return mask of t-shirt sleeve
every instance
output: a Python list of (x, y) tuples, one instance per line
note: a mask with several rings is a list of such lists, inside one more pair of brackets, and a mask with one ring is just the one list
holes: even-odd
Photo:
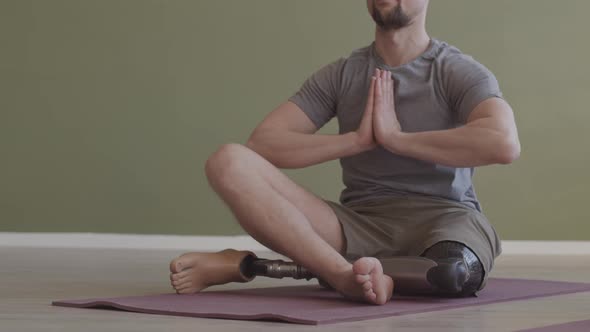
[(494, 97), (503, 98), (497, 79), (489, 69), (468, 55), (460, 54), (447, 59), (444, 74), (443, 80), (446, 86), (447, 100), (453, 112), (455, 112), (457, 119), (460, 123), (466, 123), (470, 114), (477, 105), (486, 99)]
[(288, 100), (298, 105), (311, 120), (315, 124), (318, 129), (322, 127), (331, 119), (336, 115), (336, 109), (339, 96), (340, 85), (344, 58), (341, 58), (324, 66), (308, 77), (297, 92), (292, 96)]

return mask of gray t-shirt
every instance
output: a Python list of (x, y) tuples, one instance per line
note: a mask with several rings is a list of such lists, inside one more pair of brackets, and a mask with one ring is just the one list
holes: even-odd
[[(502, 97), (497, 80), (487, 68), (456, 48), (442, 41), (432, 39), (429, 48), (412, 62), (396, 67), (387, 66), (376, 52), (374, 41), (371, 45), (353, 51), (348, 57), (339, 59), (321, 68), (312, 74), (289, 100), (298, 105), (319, 128), (336, 116), (338, 120), (340, 134), (357, 130), (364, 111), (371, 79), (376, 67), (391, 71), (395, 82), (395, 101), (396, 113), (403, 131), (414, 132), (449, 129), (465, 124), (470, 112), (483, 100), (493, 97)], [(340, 159), (345, 187), (340, 196), (340, 202), (344, 205), (355, 204), (362, 201), (414, 194), (434, 196), (455, 200), (481, 211), (472, 183), (473, 168), (454, 168), (397, 155), (379, 146), (373, 150)]]

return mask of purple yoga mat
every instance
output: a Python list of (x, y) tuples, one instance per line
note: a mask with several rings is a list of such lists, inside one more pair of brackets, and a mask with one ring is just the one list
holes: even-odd
[(560, 324), (553, 325), (542, 327), (522, 330), (518, 332), (586, 332), (590, 331), (590, 320), (581, 320), (583, 321), (578, 321)]
[(578, 283), (517, 279), (492, 278), (488, 280), (486, 288), (480, 292), (478, 297), (460, 298), (409, 297), (395, 295), (387, 304), (380, 306), (354, 302), (346, 300), (335, 291), (325, 289), (318, 285), (261, 288), (205, 292), (189, 295), (165, 294), (143, 296), (55, 301), (51, 304), (58, 306), (89, 308), (102, 308), (109, 307), (129, 311), (156, 314), (246, 320), (273, 320), (312, 325), (361, 320), (449, 309), (470, 306), (579, 292), (590, 291), (590, 283)]

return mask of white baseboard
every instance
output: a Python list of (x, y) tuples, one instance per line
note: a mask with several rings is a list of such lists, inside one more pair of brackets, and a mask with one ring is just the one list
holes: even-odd
[(125, 234), (99, 233), (0, 233), (0, 247), (10, 246), (44, 248), (86, 248), (139, 249), (170, 249), (204, 251), (215, 251), (230, 248), (257, 251), (266, 251), (270, 250), (249, 236), (193, 236), (171, 235)]
[[(191, 251), (218, 251), (227, 248), (232, 248), (240, 250), (263, 251), (271, 251), (248, 235), (236, 236), (198, 236), (164, 235), (126, 234), (91, 233), (22, 233), (0, 232), (0, 247), (58, 248), (91, 248), (114, 249), (169, 249)], [(590, 255), (590, 241), (502, 241), (503, 255)]]
[(503, 255), (590, 255), (590, 241), (524, 241), (508, 240), (502, 242)]

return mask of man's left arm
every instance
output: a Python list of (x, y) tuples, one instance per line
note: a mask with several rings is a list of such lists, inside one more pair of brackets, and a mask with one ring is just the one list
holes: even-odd
[(393, 153), (452, 167), (473, 167), (494, 164), (507, 164), (512, 162), (520, 156), (520, 144), (513, 112), (509, 104), (502, 98), (493, 97), (480, 102), (469, 115), (465, 125), (456, 128), (444, 130), (407, 133), (400, 131), (392, 133), (382, 146)]

